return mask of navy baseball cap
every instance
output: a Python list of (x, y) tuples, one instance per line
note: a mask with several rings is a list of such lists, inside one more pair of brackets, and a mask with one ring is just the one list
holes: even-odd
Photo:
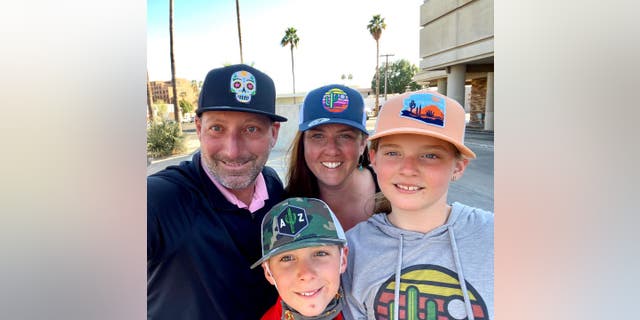
[(366, 128), (366, 113), (364, 109), (364, 100), (361, 94), (357, 91), (343, 85), (334, 84), (321, 87), (313, 90), (308, 93), (305, 98), (301, 109), (300, 118), (299, 130), (304, 131), (323, 124), (329, 124), (334, 123), (347, 125), (358, 129), (367, 135), (369, 134)]
[(247, 112), (265, 115), (274, 121), (283, 122), (288, 120), (286, 118), (275, 114), (275, 89), (273, 81), (268, 75), (254, 68), (244, 64), (233, 65), (214, 69), (208, 72), (203, 83), (196, 112), (199, 117), (204, 111), (234, 111)]

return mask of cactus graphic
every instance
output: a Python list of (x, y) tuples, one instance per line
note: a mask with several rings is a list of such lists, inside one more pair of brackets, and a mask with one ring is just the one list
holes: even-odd
[(295, 234), (295, 226), (296, 216), (291, 210), (291, 208), (287, 208), (287, 213), (285, 218), (285, 222), (288, 223), (291, 229), (291, 233), (294, 234)]
[(430, 300), (426, 302), (426, 313), (427, 317), (426, 320), (436, 320), (437, 318), (436, 307), (436, 302), (432, 300)]
[(418, 298), (419, 300), (418, 289), (414, 286), (410, 286), (412, 287), (407, 288), (406, 292), (407, 298), (407, 320), (418, 320)]

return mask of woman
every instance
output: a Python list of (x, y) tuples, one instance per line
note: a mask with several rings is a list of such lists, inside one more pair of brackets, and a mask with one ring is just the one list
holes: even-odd
[(367, 146), (366, 114), (364, 108), (364, 100), (358, 91), (342, 85), (328, 85), (310, 91), (305, 98), (301, 111), (301, 119), (298, 132), (295, 137), (290, 148), (290, 155), (285, 193), (287, 197), (309, 197), (318, 198), (326, 202), (333, 211), (346, 231), (358, 223), (367, 219), (373, 212), (375, 193), (380, 191), (376, 181), (375, 173), (369, 165)]

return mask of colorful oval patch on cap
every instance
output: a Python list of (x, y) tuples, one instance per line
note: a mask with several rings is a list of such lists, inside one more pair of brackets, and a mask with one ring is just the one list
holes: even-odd
[(400, 116), (413, 119), (429, 124), (440, 127), (444, 127), (446, 109), (445, 108), (445, 101), (441, 98), (435, 95), (429, 94), (413, 94), (403, 100), (403, 105)]
[(342, 112), (348, 108), (349, 100), (348, 95), (342, 90), (338, 88), (333, 88), (326, 92), (323, 97), (322, 102), (324, 109), (330, 112), (334, 113), (338, 113)]

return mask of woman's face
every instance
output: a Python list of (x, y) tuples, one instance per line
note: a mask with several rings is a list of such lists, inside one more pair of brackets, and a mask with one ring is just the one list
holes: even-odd
[(303, 136), (304, 150), (304, 157), (307, 165), (316, 177), (320, 186), (324, 186), (333, 187), (338, 186), (345, 182), (346, 180), (356, 168), (358, 164), (359, 157), (364, 150), (366, 143), (365, 137), (359, 130), (349, 126), (341, 124), (328, 124), (315, 127), (306, 131)]

